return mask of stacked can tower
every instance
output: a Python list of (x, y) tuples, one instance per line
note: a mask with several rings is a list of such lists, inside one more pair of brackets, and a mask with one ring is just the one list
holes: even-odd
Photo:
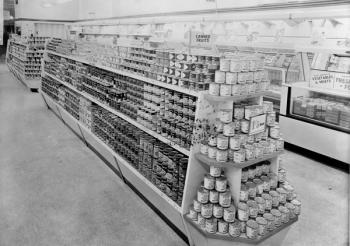
[[(249, 103), (242, 102), (238, 104), (234, 104), (233, 110), (229, 109), (220, 110), (215, 125), (209, 133), (209, 138), (201, 143), (201, 153), (219, 162), (229, 162), (240, 163), (262, 157), (267, 154), (271, 154), (277, 151), (283, 150), (284, 146), (284, 141), (280, 133), (278, 123), (275, 122), (275, 113), (273, 110), (273, 104), (264, 100), (263, 105), (252, 105)], [(249, 134), (250, 118), (262, 114), (266, 114), (266, 124), (267, 126), (265, 131), (257, 134)]]
[(264, 61), (262, 57), (255, 56), (239, 55), (234, 55), (236, 56), (231, 56), (220, 59), (220, 69), (215, 71), (215, 83), (211, 83), (209, 86), (209, 94), (213, 96), (232, 96), (249, 95), (268, 90), (269, 85), (270, 83), (268, 79), (268, 72), (264, 68)]
[(251, 239), (256, 239), (276, 230), (279, 227), (286, 223), (291, 219), (295, 219), (300, 213), (301, 203), (296, 199), (296, 195), (293, 188), (286, 180), (285, 170), (281, 168), (277, 175), (271, 172), (270, 162), (264, 161), (248, 168), (242, 169), (242, 181), (238, 204), (238, 207), (234, 207), (229, 188), (226, 178), (222, 174), (221, 168), (211, 166), (209, 174), (205, 175), (203, 184), (197, 193), (197, 197), (190, 208), (187, 216), (199, 226), (203, 230), (211, 234), (226, 235)]

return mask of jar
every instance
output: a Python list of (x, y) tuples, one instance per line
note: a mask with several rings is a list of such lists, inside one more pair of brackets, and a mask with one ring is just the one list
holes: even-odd
[(242, 132), (247, 134), (249, 130), (249, 121), (247, 120), (242, 120), (241, 123), (241, 130), (240, 128), (241, 132)]
[(241, 139), (239, 135), (234, 135), (236, 136), (230, 137), (229, 144), (230, 149), (235, 150), (239, 150), (241, 145)]
[(209, 198), (209, 191), (204, 188), (200, 188), (199, 190), (198, 188), (197, 195), (197, 199), (200, 203), (204, 204), (208, 202)]
[(289, 211), (289, 215), (290, 219), (294, 219), (296, 217), (295, 210), (295, 206), (291, 203), (286, 203), (286, 207)]
[(271, 196), (272, 200), (272, 207), (278, 207), (279, 205), (279, 195), (277, 191), (270, 191), (269, 194)]
[(267, 222), (267, 230), (269, 231), (273, 231), (276, 227), (275, 223), (275, 219), (273, 215), (270, 213), (265, 213), (263, 216), (263, 218), (265, 218)]
[(200, 152), (205, 155), (208, 155), (208, 145), (205, 143), (201, 143), (200, 148)]
[(261, 197), (255, 197), (255, 202), (257, 203), (258, 207), (258, 213), (262, 215), (263, 213), (264, 215), (266, 204), (265, 200)]
[(237, 163), (241, 163), (245, 161), (245, 151), (243, 150), (238, 150), (234, 152), (234, 162)]
[(211, 190), (215, 188), (215, 178), (210, 175), (211, 174), (206, 174), (204, 177), (204, 188), (208, 190)]
[(247, 168), (243, 168), (241, 172), (241, 182), (247, 182), (248, 180), (248, 176), (249, 178), (248, 173), (248, 169)]
[(195, 200), (193, 202), (193, 207), (196, 212), (201, 212), (201, 203), (199, 201)]
[(267, 220), (265, 218), (261, 217), (257, 217), (256, 220), (256, 221), (258, 225), (258, 234), (261, 235), (261, 236), (266, 234), (267, 232)]
[(220, 118), (219, 116), (220, 120), (221, 121), (224, 123), (228, 123), (232, 122), (232, 110), (228, 109), (226, 110), (220, 110), (219, 112)]
[(198, 217), (198, 214), (193, 208), (192, 206), (189, 210), (189, 218), (194, 221), (197, 221)]
[(219, 204), (223, 207), (229, 207), (231, 204), (231, 195), (230, 191), (227, 191), (219, 193)]
[(263, 188), (264, 192), (266, 192), (270, 191), (270, 181), (268, 177), (266, 176), (261, 176), (261, 179), (263, 183)]
[(216, 177), (215, 185), (215, 189), (219, 192), (225, 192), (227, 187), (227, 179), (224, 177), (218, 177), (217, 179)]
[(230, 137), (234, 136), (235, 132), (235, 123), (231, 122), (231, 123), (224, 124), (223, 127), (223, 134), (226, 136)]
[(219, 202), (219, 192), (215, 190), (210, 190), (209, 193), (209, 202), (214, 204)]
[(217, 145), (217, 139), (216, 135), (211, 135), (210, 137), (209, 135), (208, 141), (208, 145), (214, 147), (218, 146)]
[(248, 221), (249, 216), (249, 212), (247, 204), (245, 203), (240, 202), (238, 205), (238, 219), (241, 221)]
[(209, 86), (209, 95), (218, 96), (219, 96), (220, 90), (220, 85), (216, 83), (210, 83)]
[(239, 84), (233, 84), (231, 88), (231, 94), (232, 96), (236, 96), (241, 94), (241, 85)]
[(276, 209), (272, 209), (271, 212), (271, 213), (274, 217), (275, 225), (277, 227), (281, 226), (282, 222), (281, 212), (280, 211)]
[(254, 153), (253, 146), (251, 145), (246, 145), (244, 149), (245, 151), (245, 159), (247, 160), (251, 160), (255, 158)]
[(227, 72), (230, 71), (230, 60), (225, 58), (221, 58), (220, 61), (220, 70), (223, 71)]
[(217, 148), (215, 147), (209, 147), (208, 150), (208, 157), (212, 159), (216, 159), (217, 153)]
[(248, 220), (246, 226), (246, 234), (248, 238), (252, 239), (256, 239), (258, 235), (258, 225), (256, 221), (252, 220)]
[(220, 87), (220, 96), (231, 96), (232, 90), (232, 88), (230, 84), (221, 84)]
[(252, 182), (247, 182), (246, 184), (248, 188), (249, 197), (254, 199), (256, 196), (256, 185)]
[(295, 206), (295, 207), (294, 211), (296, 215), (299, 215), (301, 211), (301, 202), (299, 200), (295, 199), (290, 202)]
[(235, 221), (235, 216), (236, 210), (234, 206), (232, 205), (226, 208), (224, 208), (223, 214), (223, 218), (226, 222), (230, 222), (230, 223)]
[(215, 73), (215, 83), (217, 83), (221, 84), (225, 83), (225, 81), (226, 73), (224, 71), (216, 70)]
[(244, 201), (244, 202), (248, 201), (249, 195), (248, 188), (247, 186), (242, 184), (241, 186), (240, 195), (240, 201)]
[(234, 84), (237, 84), (237, 78), (238, 80), (237, 75), (237, 73), (227, 72), (226, 75), (226, 84), (232, 84), (230, 85)]
[(223, 216), (223, 207), (222, 207), (218, 204), (214, 204), (213, 207), (213, 216), (217, 218), (222, 218)]
[(255, 183), (256, 187), (256, 192), (259, 196), (260, 195), (262, 194), (264, 190), (263, 189), (263, 183), (261, 179), (254, 179), (253, 182)]
[(201, 209), (201, 214), (204, 218), (208, 218), (212, 217), (213, 213), (213, 204), (207, 203), (209, 204), (202, 204)]
[(220, 177), (222, 172), (222, 169), (220, 167), (210, 166), (210, 175), (214, 177)]
[(270, 126), (270, 127), (275, 125), (276, 113), (274, 112), (268, 112), (266, 118), (266, 125), (269, 126)]
[(241, 71), (241, 64), (239, 59), (231, 59), (230, 62), (230, 72), (236, 73)]
[(272, 197), (268, 194), (264, 193), (263, 192), (262, 197), (265, 201), (265, 210), (269, 210), (268, 211), (272, 209)]
[(235, 237), (235, 238), (240, 236), (241, 234), (241, 227), (239, 221), (235, 221), (234, 223), (230, 223), (229, 226), (229, 232), (230, 236)]
[(209, 233), (216, 233), (217, 231), (217, 220), (215, 219), (206, 219), (206, 231)]
[(199, 226), (203, 229), (205, 229), (205, 220), (206, 220), (199, 212), (197, 221), (198, 225), (201, 225)]
[(278, 125), (274, 125), (276, 126), (270, 127), (269, 135), (271, 138), (278, 139), (280, 135), (280, 127)]
[(221, 219), (222, 220), (218, 220), (218, 232), (223, 234), (227, 234), (229, 230), (229, 224), (223, 220)]
[(247, 202), (249, 213), (249, 217), (252, 218), (256, 218), (258, 215), (258, 207), (257, 203), (253, 200), (248, 200)]
[(229, 143), (229, 139), (228, 137), (221, 134), (217, 136), (217, 148), (221, 150), (227, 150), (228, 148)]
[(276, 191), (278, 192), (279, 196), (279, 203), (284, 204), (286, 203), (286, 199), (287, 193), (283, 188), (277, 188)]
[(289, 222), (290, 214), (288, 209), (284, 206), (279, 206), (278, 209), (281, 213), (281, 217), (282, 223), (286, 223)]

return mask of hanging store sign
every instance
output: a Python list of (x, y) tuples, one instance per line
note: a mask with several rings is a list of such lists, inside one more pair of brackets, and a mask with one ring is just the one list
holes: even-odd
[(266, 114), (262, 114), (262, 115), (255, 116), (250, 118), (249, 133), (249, 135), (252, 135), (260, 133), (265, 131), (266, 127)]

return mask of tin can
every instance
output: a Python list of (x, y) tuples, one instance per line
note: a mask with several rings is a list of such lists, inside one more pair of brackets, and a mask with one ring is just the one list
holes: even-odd
[(221, 173), (222, 173), (222, 169), (220, 167), (210, 166), (210, 175), (214, 177), (220, 177)]
[(271, 138), (278, 139), (280, 135), (280, 127), (278, 125), (274, 125), (276, 126), (270, 127), (269, 135)]
[(276, 227), (275, 223), (275, 219), (273, 215), (270, 213), (265, 213), (263, 216), (263, 218), (265, 218), (267, 222), (267, 230), (269, 231), (273, 231)]
[[(262, 165), (263, 164), (260, 163), (256, 164), (256, 169), (255, 167), (256, 171), (256, 176), (259, 177), (262, 175)], [(255, 145), (254, 143), (253, 145)]]
[(248, 178), (250, 179), (254, 179), (256, 175), (256, 168), (254, 166), (250, 166), (248, 169)]
[(292, 203), (295, 207), (294, 211), (296, 215), (299, 215), (301, 211), (301, 202), (299, 200), (295, 199), (291, 201), (291, 205)]
[(240, 84), (244, 84), (246, 83), (246, 79), (247, 73), (243, 72), (238, 72), (237, 75), (237, 83)]
[(199, 201), (195, 200), (193, 202), (193, 207), (196, 212), (201, 212), (201, 203)]
[(219, 117), (220, 121), (222, 121), (224, 123), (228, 123), (232, 122), (232, 110), (228, 109), (224, 110), (220, 110), (219, 113)]
[(229, 230), (229, 224), (223, 220), (221, 219), (222, 220), (218, 220), (218, 232), (223, 234), (227, 234)]
[(209, 86), (209, 94), (215, 96), (219, 96), (220, 90), (220, 85), (216, 83), (210, 83)]
[(279, 196), (279, 203), (284, 204), (286, 203), (287, 193), (285, 190), (286, 189), (281, 188), (277, 188), (276, 191), (278, 192)]
[(215, 190), (210, 190), (209, 193), (209, 202), (214, 204), (219, 202), (219, 192)]
[(248, 186), (247, 188), (247, 186), (242, 184), (241, 187), (240, 193), (240, 197), (239, 200), (245, 202), (247, 202), (249, 198)]
[(272, 200), (272, 207), (278, 207), (279, 205), (279, 195), (277, 191), (270, 191), (269, 194), (271, 196)]
[(215, 219), (206, 219), (206, 231), (209, 233), (216, 233), (217, 231), (217, 220)]
[(231, 84), (229, 85), (237, 84), (237, 78), (238, 80), (237, 73), (227, 72), (226, 75), (226, 84)]
[(274, 217), (275, 225), (277, 227), (281, 226), (282, 222), (282, 217), (281, 212), (277, 209), (273, 209), (272, 208), (271, 213)]
[(229, 84), (221, 84), (220, 87), (220, 96), (231, 96), (231, 85)]
[(230, 223), (229, 226), (229, 232), (230, 236), (235, 237), (239, 237), (241, 234), (241, 227), (239, 221), (235, 221), (234, 223)]
[(223, 216), (223, 207), (222, 207), (218, 204), (214, 204), (213, 207), (213, 216), (217, 218), (222, 218)]
[(254, 179), (253, 182), (255, 183), (256, 187), (256, 192), (259, 196), (260, 195), (262, 194), (264, 190), (263, 189), (263, 181), (260, 179)]
[(244, 117), (244, 107), (240, 106), (238, 106), (238, 105), (234, 107), (234, 115), (233, 115), (235, 119), (240, 120), (242, 120)]
[(198, 215), (197, 221), (198, 225), (201, 225), (199, 226), (203, 229), (205, 229), (205, 220), (206, 220), (199, 212)]
[(217, 145), (217, 137), (215, 135), (211, 135), (208, 139), (208, 145), (212, 147), (216, 147)]
[(291, 185), (287, 184), (283, 185), (283, 187), (286, 192), (286, 200), (289, 201), (293, 200), (294, 189)]
[(241, 174), (241, 182), (244, 183), (248, 181), (248, 168), (243, 168)]
[(258, 225), (258, 234), (261, 235), (261, 236), (266, 234), (267, 232), (267, 220), (265, 218), (261, 217), (257, 217), (256, 220), (256, 221)]
[(223, 214), (223, 218), (226, 222), (230, 222), (230, 223), (235, 221), (235, 217), (236, 211), (235, 207), (232, 204), (231, 206), (224, 208)]
[(231, 122), (231, 123), (224, 124), (223, 127), (223, 132), (224, 136), (226, 136), (230, 137), (234, 136), (235, 132), (235, 123)]
[(219, 204), (223, 207), (229, 207), (231, 204), (231, 193), (228, 191), (223, 192), (219, 193)]
[(249, 121), (247, 120), (242, 120), (241, 123), (241, 132), (246, 133), (248, 133), (249, 129)]
[(266, 120), (266, 125), (269, 126), (274, 126), (276, 121), (275, 122), (276, 118), (276, 114), (273, 110), (272, 112), (267, 112), (266, 115), (267, 113)]
[(230, 149), (235, 150), (239, 150), (241, 145), (241, 139), (239, 135), (234, 135), (236, 136), (230, 137), (229, 144)]
[(189, 210), (189, 216), (191, 220), (196, 221), (197, 221), (198, 217), (198, 214), (193, 208), (192, 206)]
[(212, 217), (213, 213), (213, 204), (208, 203), (206, 204), (202, 204), (201, 209), (201, 214), (204, 218), (208, 218)]
[(295, 211), (295, 207), (292, 203), (288, 203), (287, 202), (286, 207), (289, 211), (289, 215), (290, 219), (294, 219), (296, 216)]
[(209, 147), (208, 150), (208, 157), (212, 159), (216, 159), (217, 155), (217, 148), (215, 147)]
[(282, 223), (286, 223), (289, 222), (290, 217), (290, 213), (288, 209), (284, 206), (279, 206), (278, 209), (281, 213), (281, 217)]
[(255, 197), (255, 200), (258, 206), (258, 213), (262, 215), (263, 214), (265, 213), (266, 205), (266, 201), (261, 197)]
[(204, 177), (204, 188), (208, 190), (211, 190), (215, 188), (215, 178), (210, 175), (211, 174), (206, 174)]
[(220, 61), (220, 70), (223, 71), (227, 72), (230, 71), (230, 61), (229, 59), (221, 58)]
[(252, 182), (247, 182), (246, 184), (248, 188), (248, 191), (249, 197), (254, 199), (256, 196), (256, 185)]
[(238, 205), (238, 219), (241, 221), (248, 221), (249, 215), (248, 205), (245, 203), (240, 202)]
[(256, 239), (258, 235), (258, 225), (256, 221), (252, 220), (248, 220), (246, 226), (246, 234), (248, 238), (252, 239)]
[(227, 162), (228, 160), (228, 150), (222, 150), (218, 149), (217, 152), (216, 157), (216, 161), (221, 162)]
[(263, 188), (264, 192), (266, 192), (270, 191), (270, 181), (268, 177), (266, 176), (262, 176), (261, 179), (263, 182)]
[(201, 189), (198, 189), (197, 194), (197, 199), (200, 203), (204, 204), (208, 202), (209, 198), (209, 191), (203, 188), (199, 188)]
[(200, 148), (200, 152), (205, 155), (208, 155), (208, 150), (209, 146), (205, 143), (201, 143)]
[(256, 218), (258, 215), (259, 210), (258, 207), (257, 203), (253, 200), (248, 200), (247, 202), (249, 213), (249, 217), (252, 218)]
[(226, 76), (225, 72), (218, 70), (216, 70), (215, 73), (215, 83), (217, 83), (221, 84), (225, 83), (225, 80)]
[(272, 173), (268, 173), (268, 176), (270, 180), (270, 188), (272, 189), (276, 189), (277, 187), (278, 182), (278, 178), (276, 174)]
[(231, 59), (230, 62), (230, 72), (236, 73), (241, 71), (241, 64), (239, 59)]
[(224, 123), (222, 122), (218, 119), (215, 121), (215, 126), (217, 134), (218, 133), (222, 133), (223, 131)]
[(245, 161), (245, 151), (243, 150), (238, 150), (234, 152), (234, 162), (237, 163), (241, 163)]
[(225, 192), (227, 188), (227, 179), (224, 177), (218, 177), (217, 179), (216, 177), (215, 185), (215, 189), (219, 192)]
[(244, 149), (245, 151), (245, 159), (247, 160), (251, 160), (255, 158), (254, 153), (253, 146), (249, 145), (246, 145)]
[(238, 84), (233, 84), (231, 88), (231, 95), (235, 96), (240, 95), (241, 91), (240, 87), (241, 88), (242, 87)]
[(221, 150), (227, 150), (228, 148), (229, 142), (229, 138), (221, 134), (219, 136), (218, 134), (217, 141), (217, 148)]

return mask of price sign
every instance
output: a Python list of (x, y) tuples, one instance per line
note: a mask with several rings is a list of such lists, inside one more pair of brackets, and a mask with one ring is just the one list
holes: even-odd
[(265, 131), (266, 125), (266, 114), (262, 114), (262, 115), (255, 116), (250, 118), (249, 132), (249, 135), (252, 135), (260, 133)]
[(194, 46), (210, 46), (212, 44), (213, 36), (210, 34), (206, 34), (201, 32), (197, 32), (193, 31), (192, 33), (191, 31), (191, 45)]

